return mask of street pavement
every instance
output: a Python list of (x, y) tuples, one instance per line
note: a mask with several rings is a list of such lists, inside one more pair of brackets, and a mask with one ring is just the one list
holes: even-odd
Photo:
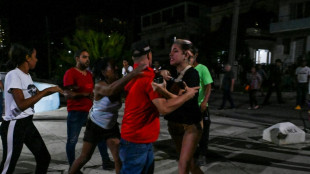
[[(262, 133), (264, 129), (276, 123), (290, 121), (302, 129), (304, 129), (304, 125), (301, 116), (307, 119), (307, 110), (305, 109), (298, 111), (293, 110), (295, 102), (295, 93), (289, 92), (283, 93), (286, 104), (277, 104), (276, 100), (276, 96), (272, 96), (270, 105), (262, 107), (258, 110), (248, 110), (249, 103), (247, 94), (235, 92), (233, 95), (237, 109), (231, 109), (217, 110), (221, 102), (221, 93), (215, 90), (210, 99), (209, 106), (212, 120), (210, 138), (209, 151), (207, 163), (201, 167), (204, 173), (217, 174), (256, 174), (260, 173), (269, 174), (303, 174), (310, 173), (310, 135), (306, 133), (306, 142), (297, 144), (279, 146), (262, 140)], [(67, 112), (65, 107), (55, 111), (45, 112), (35, 114), (34, 122), (42, 136), (47, 146), (52, 158), (48, 174), (66, 174), (68, 170), (65, 148), (66, 142), (66, 120)], [(155, 173), (166, 174), (173, 174), (177, 173), (177, 155), (175, 151), (174, 145), (167, 130), (167, 123), (161, 116), (161, 129), (159, 139), (154, 143), (155, 165)], [(16, 167), (15, 173), (19, 174), (34, 173), (36, 163), (31, 152), (30, 152), (25, 145)], [(101, 159), (97, 148), (90, 161), (86, 164), (82, 170), (85, 174), (108, 173), (114, 173), (114, 171), (104, 171), (101, 167)], [(83, 133), (85, 128), (82, 129), (76, 149), (76, 157), (81, 153)], [(121, 124), (123, 113), (123, 106), (118, 120)], [(259, 101), (263, 102), (263, 97), (258, 97)], [(2, 154), (2, 145), (0, 148), (0, 154)], [(310, 122), (306, 121), (307, 125)]]

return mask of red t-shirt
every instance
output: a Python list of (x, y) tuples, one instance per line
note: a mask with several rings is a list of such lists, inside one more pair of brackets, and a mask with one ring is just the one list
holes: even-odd
[[(92, 76), (92, 75), (88, 70), (86, 76), (74, 68), (69, 68), (71, 69), (67, 70), (64, 76), (63, 82), (64, 86), (69, 86), (73, 85), (78, 87), (79, 88), (73, 92), (82, 93), (92, 93), (93, 91), (94, 86)], [(67, 110), (70, 111), (80, 111), (89, 112), (89, 111), (92, 106), (92, 101), (90, 98), (84, 97), (83, 98), (75, 99), (68, 99), (67, 102)]]
[[(155, 74), (153, 70), (149, 67), (142, 72), (144, 72), (142, 76), (132, 80), (125, 86), (125, 91), (127, 95), (125, 102), (125, 108), (124, 115), (121, 128), (121, 137), (126, 140), (130, 142), (137, 143), (151, 143), (156, 141), (159, 135), (160, 127), (159, 117), (159, 113), (156, 107), (152, 102), (152, 100), (161, 97), (158, 93), (153, 91), (151, 84), (154, 78)], [(133, 67), (137, 67), (136, 63)]]

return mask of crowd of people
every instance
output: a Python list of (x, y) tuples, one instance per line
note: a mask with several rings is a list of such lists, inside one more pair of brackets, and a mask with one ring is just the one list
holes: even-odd
[[(211, 121), (208, 106), (213, 80), (208, 68), (200, 62), (199, 52), (190, 40), (177, 39), (173, 42), (169, 56), (170, 65), (176, 72), (161, 67), (158, 61), (154, 61), (154, 66), (152, 66), (153, 57), (151, 48), (148, 42), (140, 41), (133, 44), (132, 53), (133, 66), (130, 66), (127, 60), (123, 60), (122, 77), (119, 77), (114, 60), (107, 58), (98, 60), (92, 74), (89, 69), (91, 56), (86, 49), (77, 50), (74, 56), (75, 66), (67, 70), (63, 78), (63, 88), (56, 86), (39, 91), (33, 83), (29, 71), (35, 67), (38, 60), (36, 56), (37, 52), (36, 48), (27, 48), (23, 45), (13, 44), (9, 52), (10, 62), (15, 68), (7, 73), (4, 85), (0, 82), (0, 95), (3, 90), (5, 98), (5, 111), (1, 128), (1, 134), (3, 149), (3, 155), (0, 167), (1, 173), (13, 173), (24, 144), (28, 147), (35, 157), (36, 163), (35, 173), (40, 174), (47, 172), (51, 157), (45, 144), (39, 132), (33, 123), (34, 105), (42, 98), (58, 91), (66, 98), (68, 114), (67, 119), (67, 137), (66, 150), (70, 174), (83, 173), (79, 170), (90, 160), (96, 147), (98, 147), (102, 160), (102, 169), (115, 169), (116, 173), (128, 174), (137, 173), (154, 173), (154, 157), (152, 144), (158, 139), (160, 128), (160, 115), (167, 121), (169, 134), (174, 142), (178, 155), (178, 167), (179, 173), (203, 173), (197, 161), (206, 162)], [(252, 67), (247, 76), (246, 86), (249, 96), (250, 105), (248, 109), (257, 109), (261, 107), (256, 98), (258, 92), (263, 93), (263, 84), (268, 91), (262, 105), (268, 105), (272, 92), (276, 90), (278, 103), (284, 103), (281, 93), (282, 62), (278, 59), (275, 64), (270, 66), (270, 72), (266, 73), (260, 65)], [(297, 96), (295, 109), (299, 109), (305, 105), (306, 96), (310, 74), (310, 68), (306, 66), (306, 61), (302, 62), (295, 72), (297, 79)], [(225, 71), (220, 87), (223, 95), (222, 103), (218, 109), (224, 109), (228, 99), (231, 109), (236, 108), (231, 94), (234, 90), (235, 78), (231, 65), (227, 64), (223, 67)], [(83, 146), (79, 157), (75, 157), (75, 148), (80, 133), (84, 125), (86, 125), (83, 141)], [(122, 98), (125, 98), (125, 107), (121, 127), (117, 121), (118, 112), (122, 105)], [(114, 161), (109, 159), (108, 148), (111, 152)]]
[[(4, 92), (5, 104), (5, 111), (1, 128), (1, 134), (3, 149), (3, 155), (0, 167), (1, 173), (13, 173), (24, 144), (28, 147), (35, 157), (37, 165), (34, 173), (42, 174), (47, 172), (51, 157), (45, 144), (39, 132), (33, 123), (34, 105), (43, 97), (58, 92), (65, 96), (67, 103), (68, 116), (67, 121), (67, 137), (66, 150), (69, 167), (69, 173), (83, 173), (79, 170), (89, 161), (97, 145), (102, 158), (103, 170), (113, 166), (116, 173), (154, 173), (154, 157), (152, 144), (156, 141), (159, 135), (160, 126), (159, 117), (163, 116), (168, 122), (169, 132), (176, 145), (176, 150), (179, 154), (178, 167), (180, 173), (203, 173), (196, 161), (201, 153), (204, 158), (206, 154), (209, 134), (210, 120), (208, 109), (208, 100), (210, 96), (212, 79), (207, 67), (198, 63), (198, 51), (189, 40), (177, 39), (172, 45), (169, 56), (171, 66), (175, 68), (178, 73), (175, 77), (167, 70), (163, 70), (157, 61), (152, 67), (152, 53), (150, 45), (145, 40), (133, 44), (132, 57), (134, 64), (132, 68), (127, 61), (123, 61), (122, 78), (118, 76), (115, 64), (112, 59), (105, 58), (96, 63), (96, 79), (89, 70), (90, 56), (87, 50), (77, 50), (74, 58), (76, 63), (74, 67), (68, 69), (64, 75), (62, 88), (55, 86), (39, 91), (33, 83), (29, 71), (35, 67), (38, 60), (36, 56), (37, 52), (36, 48), (28, 48), (19, 44), (13, 44), (9, 52), (9, 60), (16, 68), (8, 72), (5, 78), (4, 88), (0, 85)], [(83, 141), (83, 146), (79, 157), (75, 158), (75, 149), (81, 129), (86, 125)], [(125, 109), (121, 129), (117, 121), (118, 111), (122, 105), (122, 94), (125, 99)], [(114, 162), (111, 161), (107, 152), (108, 147), (110, 149)], [(157, 76), (162, 76), (162, 82), (153, 82)]]
[[(285, 76), (281, 59), (276, 59), (274, 64), (270, 64), (267, 71), (263, 68), (261, 64), (251, 66), (250, 71), (246, 73), (246, 78), (244, 88), (249, 96), (249, 102), (250, 106), (247, 108), (250, 110), (255, 110), (271, 104), (269, 100), (273, 92), (276, 92), (277, 100), (278, 104), (284, 104), (285, 102), (282, 96), (282, 89), (285, 84), (282, 84), (286, 81), (284, 78)], [(310, 90), (310, 85), (309, 81), (310, 75), (310, 69), (307, 65), (306, 59), (300, 59), (298, 62), (299, 66), (294, 70), (293, 76), (293, 80), (289, 80), (290, 86), (296, 86), (296, 105), (294, 108), (295, 110), (299, 110), (303, 108), (308, 107), (306, 100)], [(221, 110), (224, 109), (227, 99), (230, 103), (229, 109), (234, 109), (236, 108), (231, 94), (234, 90), (235, 75), (231, 68), (233, 68), (228, 64), (224, 66), (224, 75), (220, 84), (220, 88), (223, 94), (222, 105), (217, 109)], [(257, 98), (259, 92), (261, 97), (265, 96), (263, 102), (258, 104)], [(263, 92), (266, 91), (266, 96)]]

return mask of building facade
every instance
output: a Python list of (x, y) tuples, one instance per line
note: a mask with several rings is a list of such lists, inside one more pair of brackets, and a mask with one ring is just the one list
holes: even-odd
[(174, 41), (172, 40), (180, 38), (193, 40), (192, 39), (199, 37), (199, 33), (201, 33), (203, 29), (200, 24), (206, 24), (206, 21), (203, 21), (204, 17), (207, 11), (206, 7), (202, 4), (195, 3), (191, 2), (182, 2), (172, 6), (156, 11), (141, 16), (141, 31), (140, 35), (142, 40), (148, 40), (152, 46), (154, 59), (162, 62), (168, 60), (171, 44)]
[(296, 63), (299, 59), (306, 58), (303, 56), (309, 56), (310, 52), (310, 0), (280, 0), (278, 6), (278, 21), (271, 23), (270, 28), (270, 33), (276, 37), (276, 40), (273, 51), (273, 55), (274, 59), (280, 59), (287, 64), (291, 64)]

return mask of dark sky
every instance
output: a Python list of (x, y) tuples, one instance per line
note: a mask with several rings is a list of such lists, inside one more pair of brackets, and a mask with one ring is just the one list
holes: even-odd
[[(12, 42), (42, 38), (46, 35), (46, 19), (47, 19), (51, 37), (62, 37), (74, 31), (76, 27), (76, 17), (80, 15), (96, 15), (105, 18), (117, 18), (131, 22), (134, 17), (139, 20), (140, 15), (177, 3), (185, 0), (0, 0), (0, 18), (7, 18), (9, 22), (10, 37)], [(190, 1), (201, 2), (209, 4), (227, 1), (232, 1), (230, 0), (188, 0)]]
[(9, 23), (10, 35), (12, 42), (25, 39), (35, 39), (38, 37), (42, 37), (46, 32), (46, 19), (48, 19), (48, 24), (50, 32), (54, 35), (62, 35), (74, 31), (75, 27), (75, 18), (80, 15), (99, 15), (106, 18), (118, 18), (124, 20), (131, 21), (134, 16), (137, 17), (142, 14), (147, 13), (162, 7), (168, 5), (181, 1), (182, 0), (158, 0), (154, 1), (138, 0), (61, 0), (0, 0), (0, 17), (8, 18)]
[[(47, 56), (47, 34), (50, 38), (50, 42), (61, 43), (64, 37), (73, 34), (76, 28), (76, 17), (83, 15), (90, 15), (99, 16), (105, 19), (110, 19), (117, 18), (123, 21), (136, 25), (134, 35), (134, 39), (138, 36), (140, 25), (139, 19), (141, 15), (184, 1), (185, 0), (0, 0), (0, 19), (7, 19), (8, 23), (9, 37), (10, 43), (6, 43), (8, 44), (17, 42), (38, 48), (41, 60), (39, 64), (45, 64)], [(222, 1), (231, 1), (229, 0), (190, 0), (188, 1), (202, 2), (207, 4)]]

